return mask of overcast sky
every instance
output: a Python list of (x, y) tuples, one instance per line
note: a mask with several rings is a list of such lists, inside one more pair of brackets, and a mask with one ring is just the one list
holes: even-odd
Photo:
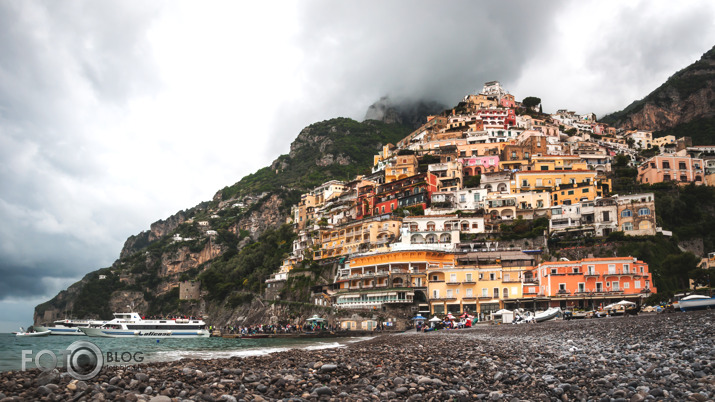
[(212, 198), (215, 192), (288, 152), (291, 140), (309, 123), (340, 116), (362, 120), (369, 105), (386, 94), (395, 99), (428, 99), (454, 106), (464, 95), (480, 90), (485, 81), (498, 80), (519, 100), (527, 96), (539, 96), (547, 113), (563, 108), (600, 116), (622, 108), (645, 95), (715, 45), (715, 3), (708, 1), (640, 1), (518, 2), (350, 1), (257, 2), (181, 1), (45, 1), (7, 0), (0, 2), (0, 292), (0, 333), (31, 323), (33, 308), (90, 271), (113, 264), (126, 238), (148, 228), (152, 222)]

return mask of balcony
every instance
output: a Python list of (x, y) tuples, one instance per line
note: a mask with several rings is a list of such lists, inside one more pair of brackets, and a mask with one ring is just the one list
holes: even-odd
[(466, 296), (461, 299), (464, 301), (473, 301), (477, 299), (476, 297), (472, 296)]
[(477, 283), (473, 280), (466, 280), (468, 281), (463, 281), (462, 284), (467, 285), (472, 285)]
[(458, 281), (447, 281), (446, 284), (449, 285), (459, 285), (462, 283)]

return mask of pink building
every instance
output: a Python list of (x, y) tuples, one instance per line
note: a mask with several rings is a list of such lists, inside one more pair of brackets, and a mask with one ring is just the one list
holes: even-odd
[(702, 159), (670, 155), (657, 155), (647, 160), (640, 165), (638, 169), (638, 179), (641, 183), (650, 184), (669, 181), (673, 181), (685, 183), (692, 182), (696, 184), (703, 184), (703, 179), (704, 173), (703, 168), (704, 164)]
[(489, 172), (490, 173), (499, 171), (499, 167), (500, 159), (498, 155), (491, 155), (487, 156), (473, 156), (470, 158), (459, 158), (463, 165), (463, 171), (465, 176), (472, 176)]

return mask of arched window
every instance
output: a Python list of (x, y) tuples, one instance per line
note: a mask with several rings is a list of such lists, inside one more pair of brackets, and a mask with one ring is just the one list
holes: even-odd
[(624, 210), (623, 210), (621, 214), (622, 217), (631, 217), (632, 215), (632, 211), (628, 209)]
[(442, 234), (440, 237), (440, 243), (450, 243), (451, 241), (451, 235), (449, 234)]
[(426, 237), (426, 243), (430, 244), (434, 244), (437, 243), (437, 236), (433, 234), (431, 234)]
[(509, 296), (508, 288), (503, 288), (503, 298), (508, 298)]
[(623, 231), (629, 231), (633, 230), (633, 224), (630, 222), (625, 222), (627, 223), (623, 223), (622, 228)]
[(435, 231), (435, 226), (436, 226), (434, 222), (433, 221), (429, 221), (428, 223), (427, 221), (427, 231)]
[(425, 242), (425, 240), (423, 236), (419, 234), (414, 234), (416, 235), (411, 236), (411, 244), (424, 244)]
[(638, 214), (639, 216), (650, 215), (650, 211), (649, 208), (641, 208), (638, 210)]

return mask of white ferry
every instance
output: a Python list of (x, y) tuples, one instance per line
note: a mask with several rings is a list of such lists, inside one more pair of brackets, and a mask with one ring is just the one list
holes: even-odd
[(85, 336), (85, 333), (80, 330), (80, 327), (98, 326), (108, 322), (106, 321), (83, 320), (65, 319), (54, 321), (52, 326), (37, 326), (33, 327), (39, 332), (50, 331), (50, 335), (80, 336)]
[(145, 320), (136, 312), (128, 313), (114, 313), (114, 319), (98, 326), (84, 327), (80, 327), (80, 330), (89, 336), (98, 337), (140, 337), (163, 338), (184, 338), (209, 337), (210, 333), (206, 327), (204, 320), (179, 318), (171, 319), (159, 319)]

